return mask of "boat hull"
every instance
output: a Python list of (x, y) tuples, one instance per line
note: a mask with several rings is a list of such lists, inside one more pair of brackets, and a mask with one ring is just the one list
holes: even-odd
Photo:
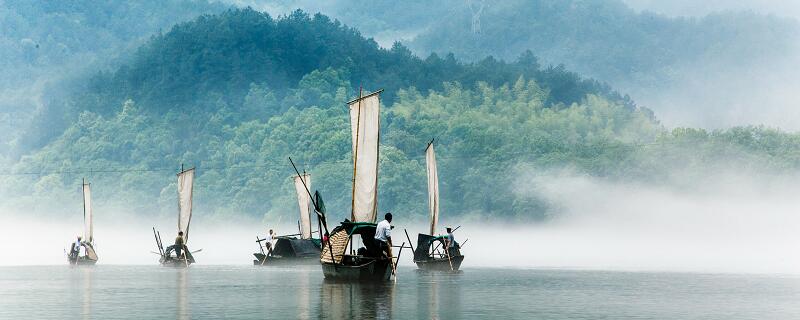
[(161, 260), (160, 263), (162, 266), (167, 267), (182, 268), (190, 266), (193, 262), (194, 261), (180, 259), (176, 259), (170, 258), (172, 259)]
[(392, 267), (388, 260), (374, 260), (361, 265), (351, 266), (352, 265), (335, 264), (323, 262), (321, 264), (324, 276), (326, 280), (345, 281), (386, 281), (390, 280), (392, 272)]
[(186, 256), (177, 257), (169, 255), (170, 256), (163, 256), (158, 260), (162, 266), (169, 267), (177, 267), (175, 268), (187, 267), (196, 262), (192, 254), (187, 249)]
[(75, 259), (73, 258), (69, 258), (68, 261), (71, 265), (88, 266), (92, 266), (96, 264), (97, 260), (90, 259), (82, 257)]
[(455, 271), (459, 271), (460, 266), (464, 259), (463, 255), (458, 256), (454, 256), (449, 259), (445, 258), (434, 259), (415, 261), (419, 269), (429, 271), (445, 271), (450, 272)]
[(264, 260), (266, 256), (261, 253), (254, 253), (255, 260), (252, 261), (255, 266), (275, 266), (298, 265), (314, 265), (319, 263), (319, 257), (318, 255), (302, 257), (295, 257), (273, 256), (266, 258), (266, 262)]

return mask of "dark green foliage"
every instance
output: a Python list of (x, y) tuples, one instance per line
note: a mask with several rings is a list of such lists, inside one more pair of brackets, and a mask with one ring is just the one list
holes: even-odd
[(79, 104), (90, 110), (104, 114), (113, 114), (125, 99), (133, 99), (147, 110), (159, 113), (175, 110), (183, 112), (212, 111), (216, 105), (206, 103), (210, 96), (219, 97), (220, 101), (233, 106), (241, 105), (252, 82), (279, 92), (296, 86), (301, 77), (314, 71), (332, 68), (345, 72), (348, 81), (356, 87), (361, 84), (368, 88), (382, 87), (386, 90), (385, 101), (391, 103), (398, 89), (414, 86), (423, 91), (441, 90), (443, 81), (456, 81), (470, 86), (480, 81), (495, 85), (512, 82), (519, 76), (537, 80), (550, 91), (553, 102), (577, 103), (587, 94), (600, 94), (632, 106), (632, 103), (598, 82), (584, 79), (561, 68), (540, 70), (535, 58), (528, 52), (514, 63), (507, 63), (490, 58), (471, 64), (460, 63), (450, 55), (443, 59), (435, 55), (423, 60), (412, 55), (409, 50), (398, 44), (389, 49), (380, 48), (374, 41), (363, 38), (359, 32), (319, 14), (312, 16), (300, 11), (276, 19), (248, 8), (231, 10), (218, 15), (205, 15), (192, 22), (177, 25), (171, 31), (155, 37), (138, 51), (131, 62), (112, 74), (100, 74), (93, 80), (89, 93), (81, 98)]
[(539, 219), (558, 213), (546, 199), (527, 193), (530, 173), (563, 168), (608, 179), (684, 183), (679, 175), (699, 179), (720, 161), (754, 170), (796, 170), (800, 165), (800, 136), (758, 126), (708, 132), (700, 129), (665, 130), (648, 110), (641, 109), (596, 82), (583, 79), (561, 67), (542, 68), (530, 51), (511, 64), (489, 58), (470, 64), (459, 63), (453, 56), (417, 58), (401, 45), (385, 50), (348, 28), (321, 15), (311, 17), (301, 12), (275, 19), (247, 8), (199, 18), (155, 37), (139, 50), (131, 62), (113, 72), (98, 74), (86, 90), (75, 95), (75, 117), (66, 130), (41, 149), (19, 160), (10, 171), (18, 174), (0, 176), (0, 194), (11, 200), (3, 205), (33, 212), (62, 212), (65, 201), (79, 201), (77, 185), (84, 176), (94, 183), (97, 207), (117, 208), (143, 215), (175, 212), (175, 175), (181, 163), (198, 168), (195, 198), (197, 215), (225, 216), (236, 214), (293, 219), (297, 211), (288, 156), (312, 174), (312, 188), (323, 192), (331, 222), (349, 216), (352, 173), (349, 118), (345, 102), (354, 96), (359, 83), (387, 88), (383, 100), (379, 208), (409, 219), (427, 216), (423, 148), (434, 137), (439, 163), (443, 213), (449, 217)]

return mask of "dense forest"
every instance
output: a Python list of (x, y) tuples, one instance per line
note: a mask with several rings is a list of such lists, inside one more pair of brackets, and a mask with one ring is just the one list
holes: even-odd
[(423, 148), (428, 141), (436, 137), (442, 195), (442, 211), (449, 215), (477, 219), (508, 218), (518, 220), (544, 220), (558, 212), (548, 200), (519, 195), (513, 185), (526, 184), (521, 173), (567, 168), (579, 173), (614, 180), (654, 181), (679, 185), (707, 171), (713, 162), (765, 173), (800, 167), (800, 135), (762, 127), (743, 127), (713, 131), (698, 129), (665, 129), (652, 112), (595, 80), (583, 78), (561, 66), (542, 66), (530, 51), (509, 62), (489, 58), (463, 63), (451, 55), (432, 55), (421, 59), (399, 43), (385, 50), (353, 29), (320, 14), (312, 15), (299, 11), (278, 18), (252, 9), (238, 9), (198, 17), (151, 38), (114, 70), (99, 72), (64, 99), (70, 110), (48, 121), (63, 121), (67, 129), (12, 164), (0, 179), (3, 207), (56, 215), (74, 213), (63, 204), (74, 202), (78, 211), (80, 179), (86, 177), (94, 184), (95, 207), (144, 215), (171, 214), (176, 210), (175, 174), (181, 164), (197, 167), (195, 208), (198, 215), (222, 217), (230, 215), (291, 219), (297, 210), (288, 156), (313, 175), (313, 187), (321, 192), (335, 220), (349, 213), (351, 168), (349, 119), (345, 102), (363, 90), (386, 89), (383, 98), (379, 209), (414, 219), (426, 216)]
[(168, 30), (176, 23), (192, 19), (203, 13), (217, 13), (228, 9), (229, 5), (204, 0), (76, 1), (44, 0), (39, 1), (15, 0), (5, 0), (0, 2), (0, 67), (3, 71), (0, 75), (0, 161), (7, 157), (13, 158), (43, 146), (47, 140), (61, 134), (68, 124), (63, 121), (42, 121), (43, 117), (59, 117), (70, 112), (64, 98), (84, 86), (85, 78), (102, 69), (115, 68), (153, 34)]
[[(793, 12), (779, 12), (769, 15), (743, 10), (715, 11), (711, 8), (781, 7), (778, 3), (756, 5), (757, 1), (644, 1), (622, 0), (530, 0), (488, 1), (484, 0), (400, 1), (333, 0), (329, 1), (296, 0), (229, 0), (230, 3), (252, 5), (269, 12), (285, 14), (298, 7), (311, 12), (321, 11), (357, 29), (386, 47), (399, 40), (417, 55), (426, 56), (433, 52), (443, 55), (453, 53), (458, 60), (479, 61), (490, 55), (499, 60), (514, 61), (523, 51), (530, 50), (539, 58), (542, 65), (563, 65), (571, 71), (609, 83), (617, 90), (632, 95), (638, 103), (658, 112), (660, 121), (669, 126), (695, 126), (713, 128), (764, 123), (794, 130), (800, 129), (800, 116), (785, 117), (785, 107), (798, 103), (792, 94), (800, 83), (791, 70), (800, 69), (800, 26), (796, 19), (786, 18)], [(637, 8), (655, 8), (678, 7), (693, 11), (687, 16), (671, 16), (629, 8), (630, 3), (637, 3)]]

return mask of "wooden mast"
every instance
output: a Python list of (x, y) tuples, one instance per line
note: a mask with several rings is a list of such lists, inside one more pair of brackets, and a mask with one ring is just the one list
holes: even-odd
[(352, 191), (351, 196), (351, 221), (355, 222), (354, 209), (355, 198), (356, 186), (356, 173), (358, 161), (358, 148), (360, 125), (361, 104), (363, 92), (363, 87), (359, 87), (359, 94), (356, 129), (356, 134), (355, 145), (353, 149), (354, 156), (353, 165)]

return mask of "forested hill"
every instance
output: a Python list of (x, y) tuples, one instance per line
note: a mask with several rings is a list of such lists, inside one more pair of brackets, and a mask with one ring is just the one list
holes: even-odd
[(204, 13), (220, 13), (231, 6), (204, 0), (106, 0), (102, 1), (80, 0), (2, 0), (0, 4), (0, 90), (0, 163), (5, 157), (14, 158), (42, 146), (48, 141), (63, 132), (67, 124), (60, 118), (68, 113), (69, 102), (64, 103), (64, 97), (85, 84), (85, 77), (105, 68), (115, 69), (153, 34), (170, 28), (176, 23), (193, 19)]
[(460, 58), (469, 60), (480, 59), (488, 55), (499, 57), (512, 57), (525, 50), (532, 50), (545, 61), (563, 63), (573, 70), (607, 81), (642, 86), (664, 86), (661, 82), (677, 80), (676, 75), (682, 75), (696, 69), (705, 70), (709, 66), (723, 66), (729, 69), (757, 65), (796, 51), (800, 35), (800, 26), (795, 20), (746, 12), (724, 12), (697, 18), (669, 17), (649, 12), (637, 12), (619, 0), (586, 1), (566, 0), (511, 0), (499, 2), (474, 1), (473, 6), (455, 5), (446, 18), (433, 20), (426, 30), (411, 42), (410, 46), (420, 52), (454, 52)]
[[(297, 211), (287, 158), (292, 157), (313, 175), (313, 188), (321, 191), (334, 221), (348, 215), (352, 173), (349, 119), (345, 104), (362, 84), (366, 90), (386, 88), (383, 101), (379, 210), (396, 212), (403, 220), (426, 217), (424, 144), (436, 136), (442, 195), (441, 209), (450, 217), (542, 219), (557, 213), (557, 205), (514, 186), (529, 185), (528, 173), (567, 167), (578, 173), (616, 179), (658, 180), (664, 183), (707, 171), (705, 164), (720, 160), (748, 167), (794, 168), (799, 154), (785, 151), (800, 147), (798, 136), (758, 127), (709, 132), (694, 129), (664, 130), (650, 113), (603, 85), (557, 67), (541, 67), (530, 52), (511, 63), (489, 59), (464, 64), (451, 57), (418, 58), (399, 44), (385, 51), (359, 33), (324, 16), (298, 12), (277, 19), (248, 8), (203, 16), (155, 37), (137, 51), (133, 58), (112, 71), (95, 75), (88, 89), (72, 94), (72, 113), (55, 115), (67, 120), (67, 129), (38, 150), (24, 156), (0, 177), (2, 208), (33, 213), (66, 214), (63, 204), (80, 201), (79, 187), (82, 177), (92, 181), (95, 211), (125, 211), (143, 215), (175, 213), (175, 173), (180, 164), (197, 167), (194, 211), (200, 221), (210, 216), (244, 215), (292, 221)], [(672, 174), (677, 163), (686, 174)]]
[(470, 86), (480, 81), (496, 86), (514, 81), (521, 76), (538, 82), (550, 92), (548, 104), (580, 102), (587, 94), (598, 94), (631, 106), (632, 102), (600, 83), (582, 78), (559, 67), (541, 67), (531, 53), (523, 53), (515, 62), (507, 63), (489, 58), (468, 65), (457, 61), (450, 55), (442, 56), (432, 55), (424, 59), (415, 56), (406, 48), (398, 44), (389, 49), (380, 48), (373, 40), (363, 38), (359, 32), (321, 14), (311, 15), (300, 11), (278, 18), (248, 8), (228, 11), (218, 15), (205, 15), (191, 22), (179, 24), (166, 33), (155, 37), (138, 51), (132, 61), (114, 73), (97, 76), (92, 83), (92, 90), (81, 104), (90, 110), (101, 112), (117, 112), (123, 100), (131, 98), (148, 110), (166, 112), (176, 108), (214, 109), (202, 102), (218, 95), (227, 103), (240, 105), (252, 84), (280, 91), (295, 87), (303, 76), (315, 70), (330, 68), (342, 71), (352, 86), (381, 87), (386, 89), (385, 101), (392, 103), (398, 89), (412, 86), (422, 91), (441, 90), (443, 82), (458, 82)]

